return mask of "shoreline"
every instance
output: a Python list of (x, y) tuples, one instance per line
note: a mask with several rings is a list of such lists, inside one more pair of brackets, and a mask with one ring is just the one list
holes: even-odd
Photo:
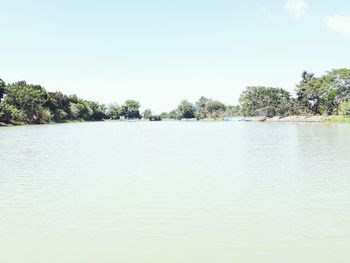
[[(270, 117), (234, 117), (238, 120), (225, 120), (222, 118), (210, 118), (198, 120), (196, 119), (183, 119), (179, 120), (173, 119), (164, 119), (160, 121), (169, 122), (237, 122), (273, 122), (296, 123), (350, 123), (350, 117), (342, 116), (300, 116), (294, 115), (296, 116), (287, 116), (285, 117), (277, 116), (269, 118)], [(27, 123), (7, 124), (0, 121), (0, 127), (11, 127), (20, 126), (35, 125), (42, 126), (40, 125), (55, 124), (80, 123), (91, 122), (154, 122), (147, 120), (109, 120), (93, 121), (81, 121), (83, 120), (60, 122), (54, 122), (38, 124), (34, 123)]]
[(265, 121), (278, 122), (316, 122), (325, 122), (325, 117), (323, 116), (288, 116), (286, 117), (275, 117), (269, 118)]

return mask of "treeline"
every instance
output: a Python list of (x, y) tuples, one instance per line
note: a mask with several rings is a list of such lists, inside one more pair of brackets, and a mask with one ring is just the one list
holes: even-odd
[(183, 100), (178, 106), (177, 108), (169, 112), (164, 112), (159, 116), (163, 119), (179, 119), (177, 120), (186, 119), (195, 119), (199, 120), (204, 119), (214, 119), (221, 118), (227, 116), (235, 116), (240, 115), (240, 107), (238, 106), (225, 105), (225, 104), (219, 101), (210, 99), (211, 98), (206, 98), (202, 96), (194, 103), (188, 102), (187, 100)]
[(0, 78), (0, 122), (8, 124), (12, 124), (31, 123), (40, 124), (52, 122), (61, 122), (78, 120), (91, 121), (98, 121), (106, 118), (106, 110), (105, 106), (96, 102), (84, 100), (74, 95), (68, 96), (59, 92), (49, 92), (39, 85), (32, 85), (22, 81), (6, 85)]
[(328, 72), (322, 76), (318, 77), (306, 71), (302, 73), (302, 77), (295, 90), (296, 96), (293, 97), (291, 93), (281, 88), (265, 87), (248, 87), (241, 95), (237, 106), (226, 105), (219, 101), (208, 98), (200, 97), (194, 104), (184, 99), (177, 108), (169, 112), (165, 112), (155, 116), (149, 108), (140, 114), (140, 103), (134, 100), (127, 100), (123, 105), (113, 104), (108, 106), (92, 101), (85, 100), (73, 95), (66, 95), (59, 92), (49, 92), (39, 85), (28, 84), (24, 81), (8, 84), (0, 79), (0, 123), (10, 124), (33, 123), (40, 124), (54, 122), (81, 121), (99, 121), (107, 119), (148, 119), (152, 120), (171, 119), (196, 119), (221, 118), (227, 116), (271, 116), (310, 115), (350, 115), (350, 69), (336, 69)]
[(123, 118), (128, 119), (133, 119), (140, 118), (153, 120), (170, 119), (175, 119), (179, 120), (184, 119), (194, 119), (219, 118), (226, 116), (234, 116), (239, 114), (239, 106), (228, 106), (223, 103), (219, 101), (213, 100), (202, 96), (194, 103), (188, 102), (187, 100), (183, 100), (178, 106), (177, 108), (169, 112), (164, 112), (158, 115), (154, 115), (151, 109), (147, 109), (140, 113), (139, 111), (140, 105), (137, 101), (131, 100), (126, 101), (123, 105), (119, 106), (118, 104), (110, 105), (107, 109), (107, 115), (112, 119), (119, 119)]
[(228, 106), (218, 101), (201, 97), (196, 103), (191, 103), (185, 100), (181, 102), (177, 108), (168, 113), (162, 113), (161, 117), (175, 119), (194, 118), (198, 119), (215, 118), (221, 118), (227, 116), (266, 116), (270, 117), (277, 116), (306, 115), (343, 115), (350, 116), (350, 69), (336, 69), (328, 72), (322, 76), (317, 77), (312, 73), (305, 71), (302, 73), (302, 77), (295, 89), (296, 96), (293, 97), (290, 92), (281, 88), (267, 87), (260, 86), (256, 87), (249, 87), (241, 94), (238, 106)]
[(281, 88), (251, 87), (247, 88), (241, 95), (240, 100), (241, 114), (247, 116), (255, 116), (259, 115), (272, 116), (307, 115), (350, 115), (350, 69), (336, 69), (328, 72), (322, 76), (317, 77), (312, 73), (305, 71), (302, 74), (302, 78), (295, 88), (296, 97), (294, 97), (287, 91)]
[(74, 95), (66, 95), (60, 92), (49, 92), (39, 85), (28, 84), (24, 81), (6, 85), (4, 81), (0, 79), (0, 122), (7, 124), (21, 124), (25, 123), (32, 124), (43, 124), (53, 122), (84, 121), (99, 121), (107, 119), (118, 119), (122, 117), (128, 119), (137, 118), (141, 118), (139, 110), (140, 106), (139, 102), (131, 100), (126, 101), (122, 106), (114, 105), (108, 107), (97, 102), (82, 99)]
[(32, 124), (43, 124), (53, 122), (84, 121), (99, 121), (107, 119), (111, 119), (115, 120), (122, 119), (148, 119), (152, 120), (171, 119), (187, 119), (194, 118), (198, 119), (213, 118), (220, 118), (224, 116), (239, 115), (239, 106), (228, 106), (219, 101), (214, 100), (203, 97), (193, 104), (185, 100), (174, 110), (157, 115), (154, 115), (150, 109), (140, 112), (140, 102), (133, 100), (128, 100), (122, 105), (115, 104), (105, 105), (97, 102), (85, 100), (80, 98), (75, 95), (66, 95), (60, 92), (50, 92), (45, 90), (42, 86), (29, 84), (24, 81), (8, 84), (0, 79), (0, 123), (11, 124), (21, 124), (25, 123)]

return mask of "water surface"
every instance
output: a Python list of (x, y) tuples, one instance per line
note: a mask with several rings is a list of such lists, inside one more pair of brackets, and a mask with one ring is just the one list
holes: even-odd
[(232, 262), (255, 263), (349, 263), (350, 257), (350, 124), (255, 123), (221, 122), (215, 123), (177, 122), (102, 122), (96, 123), (65, 124), (36, 126), (10, 127), (0, 128), (0, 263), (109, 263), (130, 262), (135, 263)]

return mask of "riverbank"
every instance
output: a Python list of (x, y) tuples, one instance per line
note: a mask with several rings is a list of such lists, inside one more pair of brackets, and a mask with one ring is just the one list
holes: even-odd
[(324, 116), (288, 116), (286, 117), (279, 117), (267, 118), (266, 121), (279, 122), (324, 122)]
[(350, 117), (344, 116), (322, 116), (319, 115), (315, 116), (295, 116), (279, 117), (275, 117), (266, 119), (266, 121), (277, 122), (328, 122), (337, 123), (346, 122), (350, 122)]
[(68, 121), (55, 122), (51, 121), (46, 123), (36, 123), (20, 122), (16, 122), (8, 123), (0, 122), (0, 127), (9, 127), (16, 126), (33, 125), (39, 125), (56, 124), (73, 123), (91, 122), (93, 121), (76, 120), (66, 120)]
[[(276, 116), (271, 118), (263, 117), (251, 117), (247, 118), (241, 117), (236, 117), (236, 120), (225, 120), (221, 118), (209, 118), (198, 120), (193, 118), (191, 119), (184, 119), (180, 120), (172, 119), (164, 119), (161, 121), (179, 122), (177, 121), (184, 122), (216, 122), (239, 121), (245, 121), (250, 122), (248, 121), (259, 122), (289, 122), (312, 123), (350, 123), (350, 117), (342, 116), (290, 116), (284, 117)], [(6, 127), (28, 125), (42, 125), (49, 124), (72, 123), (81, 123), (87, 121), (79, 120), (73, 120), (75, 121), (70, 120), (65, 122), (53, 122), (40, 124), (30, 123), (17, 123), (7, 124), (0, 121), (0, 127)], [(101, 121), (120, 122), (147, 122), (150, 120), (144, 120), (103, 120)], [(98, 120), (94, 122), (99, 122)]]
[(346, 122), (350, 123), (350, 117), (344, 116), (323, 116), (319, 115), (313, 116), (314, 115), (308, 116), (298, 116), (294, 115), (296, 116), (285, 116), (287, 117), (276, 116), (271, 118), (265, 117), (260, 117), (242, 118), (242, 121), (249, 121), (270, 122), (299, 122), (318, 123), (324, 122), (327, 123), (342, 123)]

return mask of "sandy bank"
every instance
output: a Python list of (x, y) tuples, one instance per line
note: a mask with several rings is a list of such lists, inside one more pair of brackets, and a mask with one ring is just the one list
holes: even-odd
[(267, 118), (266, 121), (279, 122), (322, 122), (324, 121), (324, 117), (322, 116), (288, 116), (286, 117), (279, 117)]

